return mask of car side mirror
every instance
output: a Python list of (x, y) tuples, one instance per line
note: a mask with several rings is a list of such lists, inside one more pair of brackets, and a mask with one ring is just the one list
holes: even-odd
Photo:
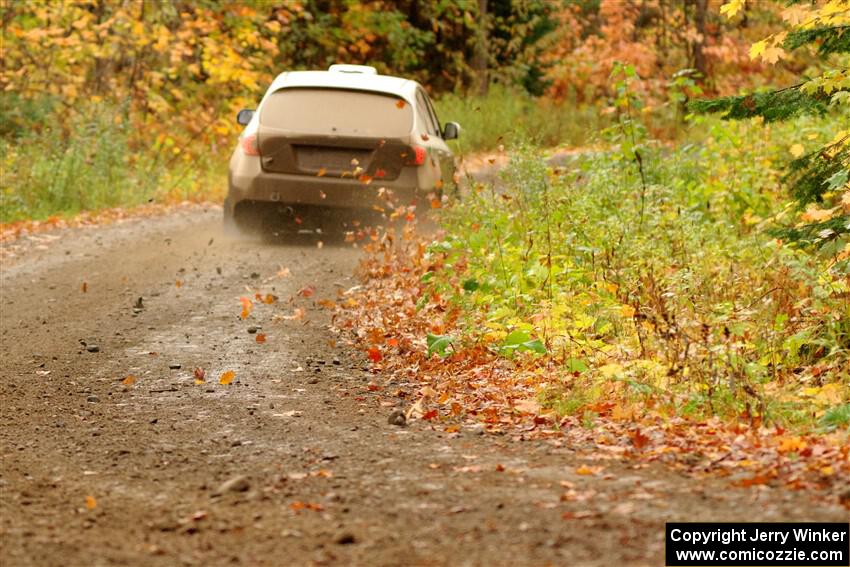
[(455, 122), (447, 122), (444, 127), (443, 136), (444, 139), (447, 140), (457, 139), (459, 135), (461, 128), (459, 124)]
[(245, 126), (245, 125), (249, 124), (256, 110), (250, 109), (243, 109), (238, 112), (236, 120), (238, 124)]

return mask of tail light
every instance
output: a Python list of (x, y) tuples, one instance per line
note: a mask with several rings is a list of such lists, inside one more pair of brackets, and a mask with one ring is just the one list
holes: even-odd
[(410, 152), (406, 152), (407, 158), (405, 165), (409, 165), (420, 166), (425, 163), (426, 155), (426, 151), (424, 147), (418, 146), (413, 146), (410, 148)]
[(244, 136), (241, 141), (241, 145), (244, 153), (251, 156), (258, 156), (260, 155), (259, 151), (257, 133)]

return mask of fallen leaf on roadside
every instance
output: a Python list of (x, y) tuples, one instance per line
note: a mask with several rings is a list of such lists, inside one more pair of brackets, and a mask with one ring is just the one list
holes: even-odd
[(650, 441), (649, 437), (642, 433), (640, 429), (636, 427), (636, 429), (628, 434), (635, 448), (640, 449), (644, 448)]
[(601, 472), (604, 467), (600, 466), (593, 466), (583, 465), (575, 469), (575, 473), (579, 475), (595, 475)]
[(218, 382), (222, 385), (229, 385), (233, 380), (235, 376), (235, 371), (230, 370), (223, 373), (220, 378)]
[(795, 452), (799, 452), (803, 450), (807, 447), (807, 443), (803, 439), (799, 437), (787, 437), (782, 440), (779, 449), (778, 449), (780, 453)]
[(126, 386), (130, 386), (134, 384), (136, 381), (136, 377), (132, 375), (129, 375), (122, 380), (122, 384)]
[(183, 284), (184, 283), (180, 280), (179, 279), (175, 280), (175, 286), (176, 288), (180, 288)]
[(96, 508), (97, 506), (97, 502), (96, 500), (93, 496), (89, 495), (85, 498), (86, 507), (88, 510), (92, 510)]
[(88, 285), (86, 281), (83, 281), (80, 288), (82, 293), (86, 293), (88, 288)]
[(205, 370), (200, 367), (196, 367), (193, 372), (195, 380), (195, 385), (203, 384), (205, 381)]
[(256, 342), (261, 344), (266, 342), (266, 335), (263, 333), (258, 333), (255, 338)]
[(266, 294), (264, 298), (263, 297), (263, 302), (266, 304), (270, 304), (274, 303), (277, 299), (276, 295), (270, 294)]

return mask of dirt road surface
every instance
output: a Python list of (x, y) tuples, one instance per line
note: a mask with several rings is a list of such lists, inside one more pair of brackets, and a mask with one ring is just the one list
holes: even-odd
[[(100, 228), (70, 229), (18, 243), (2, 265), (2, 362), (0, 382), (0, 565), (7, 566), (357, 565), (662, 565), (664, 521), (804, 520), (847, 521), (846, 510), (814, 500), (812, 495), (766, 487), (732, 488), (727, 480), (694, 481), (663, 468), (602, 460), (595, 448), (510, 440), (509, 436), (482, 435), (474, 427), (449, 435), (420, 421), (401, 427), (387, 423), (390, 410), (367, 385), (382, 378), (370, 373), (361, 353), (345, 351), (327, 329), (327, 312), (313, 303), (357, 284), (353, 276), (359, 253), (350, 246), (229, 241), (221, 237), (220, 210), (185, 209), (160, 218), (135, 220)], [(252, 314), (242, 320), (240, 299), (257, 291), (278, 296), (274, 305), (256, 302)], [(598, 475), (580, 475), (575, 471), (584, 463), (605, 467)], [(205, 368), (205, 383), (196, 385), (195, 367)], [(236, 373), (231, 385), (218, 383), (227, 370)], [(287, 319), (299, 306), (305, 309), (304, 319)], [(297, 294), (306, 286), (316, 286), (310, 299)]]

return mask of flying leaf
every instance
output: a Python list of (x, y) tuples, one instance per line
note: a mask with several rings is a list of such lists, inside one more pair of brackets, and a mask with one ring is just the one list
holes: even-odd
[(395, 104), (396, 108), (398, 109), (402, 109), (406, 106), (406, 102), (404, 100), (400, 99), (398, 99)]
[(83, 281), (80, 288), (82, 293), (87, 293), (88, 285), (86, 281)]
[(258, 333), (255, 338), (256, 342), (261, 344), (266, 342), (266, 335), (263, 333)]
[(200, 367), (196, 367), (193, 372), (195, 380), (195, 384), (198, 385), (205, 383), (205, 370)]
[(242, 306), (242, 310), (240, 315), (242, 319), (246, 319), (251, 313), (253, 309), (253, 303), (249, 297), (241, 296), (240, 301)]
[(97, 506), (97, 502), (96, 500), (93, 496), (89, 495), (85, 498), (86, 507), (88, 510), (92, 510), (96, 508)]
[(136, 381), (136, 377), (132, 375), (129, 375), (122, 380), (122, 384), (126, 386), (130, 386), (134, 384)]
[(311, 297), (315, 292), (315, 286), (308, 285), (301, 288), (297, 293), (300, 296), (307, 298)]
[(583, 465), (575, 469), (575, 473), (579, 475), (595, 475), (599, 473), (603, 470), (603, 466), (593, 466)]
[(233, 380), (235, 376), (235, 372), (231, 370), (228, 370), (221, 375), (219, 382), (222, 385), (230, 385)]
[(383, 357), (380, 350), (376, 347), (372, 347), (367, 350), (368, 357), (370, 360), (376, 363), (381, 361)]

